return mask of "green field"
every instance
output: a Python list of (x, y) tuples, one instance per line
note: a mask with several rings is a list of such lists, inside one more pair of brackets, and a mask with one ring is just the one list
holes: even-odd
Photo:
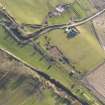
[[(51, 43), (59, 48), (67, 58), (69, 58), (71, 62), (76, 68), (78, 70), (82, 72), (86, 72), (93, 69), (94, 68), (99, 64), (103, 62), (105, 57), (103, 49), (101, 48), (94, 35), (85, 28), (83, 27), (85, 26), (80, 26), (82, 27), (77, 27), (77, 28), (80, 32), (80, 33), (77, 37), (73, 38), (67, 38), (67, 34), (65, 34), (63, 30), (58, 30), (51, 32), (47, 35), (51, 40)], [(44, 41), (43, 43), (44, 37), (42, 36), (40, 40), (41, 43), (42, 41), (42, 46), (44, 46), (46, 42)]]
[[(38, 76), (35, 72), (32, 74), (31, 75), (31, 70), (27, 68), (26, 67), (22, 67), (22, 65), (18, 66), (18, 67), (16, 66), (15, 65), (16, 62), (14, 61), (9, 61), (6, 59), (7, 61), (4, 63), (7, 64), (5, 68), (4, 66), (5, 69), (3, 69), (3, 65), (1, 62), (0, 67), (1, 67), (0, 70), (0, 105), (55, 105), (57, 103), (59, 105), (65, 105), (67, 101), (63, 101), (63, 98), (62, 98), (56, 94), (52, 88), (48, 88), (48, 87), (43, 85), (46, 85), (41, 82), (43, 81), (41, 80), (46, 81)], [(14, 70), (14, 67), (10, 67), (9, 65), (15, 66)], [(22, 68), (25, 71), (21, 71)], [(6, 75), (6, 76), (3, 75), (7, 74)], [(40, 88), (43, 87), (45, 88)], [(30, 70), (30, 72), (28, 71)], [(9, 70), (10, 69), (12, 70)]]
[[(73, 82), (72, 78), (71, 80), (68, 74), (68, 72), (64, 72), (66, 71), (62, 69), (58, 69), (53, 66), (52, 68), (48, 70), (47, 67), (47, 62), (43, 60), (43, 61), (38, 60), (40, 59), (40, 56), (37, 54), (36, 53), (33, 57), (32, 55), (33, 51), (34, 51), (30, 45), (26, 46), (22, 48), (10, 37), (7, 36), (10, 35), (6, 33), (2, 27), (0, 27), (0, 46), (1, 48), (5, 48), (7, 50), (11, 52), (25, 61), (30, 64), (36, 67), (41, 69), (50, 76), (56, 79), (57, 80), (58, 80), (64, 85), (68, 88), (71, 89), (71, 87), (74, 83), (75, 87), (75, 89), (71, 91), (74, 93), (74, 94), (82, 98), (82, 99), (86, 99), (87, 101), (86, 97), (85, 97), (76, 91), (77, 89), (78, 91), (78, 87), (76, 85), (78, 84), (79, 87), (79, 84), (77, 82)], [(90, 96), (90, 92), (87, 93), (88, 90), (85, 90), (83, 86), (81, 89), (82, 92), (87, 94), (87, 96)], [(95, 98), (91, 98), (92, 100), (90, 101), (95, 102), (94, 99)], [(91, 97), (93, 97), (92, 95)]]
[(54, 67), (53, 66), (50, 70), (46, 69), (48, 68), (48, 63), (43, 59), (44, 60), (40, 61), (41, 56), (40, 55), (36, 53), (33, 57), (32, 53), (36, 51), (31, 47), (33, 46), (29, 45), (28, 45), (22, 48), (10, 37), (7, 36), (10, 35), (6, 33), (2, 27), (0, 27), (0, 45), (1, 47), (6, 49), (22, 59), (28, 63), (36, 67), (37, 68), (41, 68), (39, 69), (45, 70), (43, 71), (49, 74), (49, 75), (57, 79), (57, 80), (61, 80), (63, 84), (64, 83), (69, 87), (70, 87), (70, 83), (72, 82), (69, 78), (68, 72), (67, 74), (65, 71), (66, 70), (60, 70)]
[[(59, 47), (64, 54), (66, 56), (70, 59), (76, 68), (81, 71), (87, 71), (95, 67), (96, 67), (96, 65), (101, 63), (103, 61), (104, 57), (104, 53), (96, 40), (93, 36), (92, 33), (88, 32), (84, 27), (79, 27), (80, 35), (76, 38), (68, 40), (66, 37), (66, 36), (63, 31), (55, 31), (48, 34), (48, 35), (51, 39), (53, 43)], [(13, 17), (15, 17), (18, 22), (31, 23), (41, 23), (46, 15), (47, 15), (48, 11), (52, 10), (55, 6), (61, 2), (61, 0), (51, 0), (53, 1), (45, 0), (46, 1), (38, 0), (32, 0), (29, 2), (26, 0), (7, 0), (5, 4), (7, 9)], [(72, 7), (75, 11), (74, 12), (70, 10), (68, 13), (63, 14), (63, 16), (55, 18), (53, 18), (50, 20), (51, 24), (60, 23), (61, 23), (64, 21), (65, 24), (67, 19), (68, 21), (69, 14), (72, 15), (76, 12), (78, 14), (75, 14), (82, 18), (86, 16), (86, 14), (83, 8), (90, 8), (93, 6), (86, 0), (84, 0), (84, 4), (88, 4), (87, 5), (86, 7), (83, 7), (83, 2), (80, 0), (79, 1), (73, 4)], [(63, 1), (66, 2), (68, 2), (68, 0)], [(63, 41), (65, 44), (62, 43), (62, 39)], [(20, 8), (17, 6), (20, 5)], [(26, 12), (27, 10), (27, 14), (26, 16)], [(72, 2), (73, 0), (69, 1)], [(43, 8), (39, 8), (42, 7), (43, 5)], [(93, 9), (94, 8), (90, 9), (93, 10)], [(58, 38), (58, 40), (55, 39)], [(60, 34), (60, 39), (59, 37)], [(2, 0), (1, 1), (2, 3)], [(94, 50), (91, 50), (92, 49)]]
[[(1, 2), (6, 8), (11, 15), (20, 23), (29, 23), (40, 24), (45, 20), (43, 19), (47, 16), (48, 12), (53, 10), (57, 4), (62, 3), (71, 3), (75, 0), (62, 0), (64, 1), (60, 0), (50, 0), (52, 1), (47, 0), (41, 1), (43, 0), (33, 0), (29, 1), (25, 0), (5, 0), (7, 1), (0, 0)], [(86, 14), (86, 11), (82, 10), (84, 9), (80, 7), (82, 6), (77, 2), (75, 3), (71, 6), (70, 10), (60, 16), (53, 18), (49, 19), (49, 23), (53, 24), (53, 23), (55, 24), (60, 23), (58, 24), (62, 23), (65, 23), (69, 21), (70, 17), (72, 18), (73, 17), (77, 19), (85, 18)], [(90, 6), (87, 0), (87, 3), (86, 0), (84, 2), (88, 4), (86, 7), (89, 8), (87, 7), (91, 8), (91, 4)], [(18, 6), (19, 4), (19, 8)], [(44, 8), (41, 8), (42, 7)]]
[[(66, 57), (70, 59), (71, 63), (75, 66), (77, 70), (83, 73), (87, 72), (92, 69), (96, 67), (98, 64), (102, 63), (105, 57), (104, 51), (103, 51), (93, 34), (89, 31), (87, 31), (87, 28), (83, 26), (79, 26), (81, 27), (77, 27), (80, 32), (80, 34), (76, 37), (72, 39), (68, 39), (66, 33), (65, 35), (64, 30), (56, 30), (49, 33), (47, 35), (51, 40), (52, 44), (56, 45), (62, 51)], [(33, 52), (35, 52), (31, 45), (29, 45), (22, 47), (17, 44), (11, 37), (7, 37), (11, 35), (8, 33), (0, 26), (0, 47), (5, 49), (11, 52), (15, 55), (33, 66), (42, 70), (50, 76), (59, 81), (65, 86), (69, 89), (71, 89), (71, 87), (74, 83), (76, 85), (75, 89), (71, 91), (75, 94), (81, 98), (84, 99), (89, 100), (84, 96), (80, 94), (82, 93), (86, 93), (88, 97), (92, 96), (91, 101), (93, 104), (91, 105), (97, 105), (95, 104), (95, 100), (94, 98), (87, 89), (86, 89), (76, 82), (69, 76), (68, 71), (65, 71), (61, 66), (61, 69), (59, 69), (54, 66), (50, 69), (48, 71), (48, 62), (47, 62), (43, 59), (44, 60), (40, 61), (41, 56), (37, 53), (36, 53), (33, 55), (32, 56)], [(49, 10), (52, 10), (56, 5), (62, 1), (62, 0), (50, 0), (52, 1), (46, 0), (29, 0), (31, 1), (25, 0), (7, 0), (6, 3), (6, 8), (11, 15), (20, 23), (34, 23), (41, 24), (44, 18), (47, 14)], [(82, 9), (77, 3), (76, 5), (75, 3), (74, 8), (78, 14), (77, 14), (80, 18), (78, 19), (85, 17), (86, 15)], [(62, 17), (58, 17), (57, 20), (55, 18), (50, 21), (52, 23), (50, 24), (61, 23), (62, 21), (62, 19), (65, 23), (68, 18), (65, 16), (69, 16), (67, 12), (67, 15), (65, 12), (63, 19)], [(43, 40), (43, 36), (39, 39), (42, 44), (43, 49), (44, 47), (45, 42)], [(53, 103), (53, 101), (52, 99), (50, 100), (50, 95), (47, 96), (49, 97), (48, 99)], [(82, 92), (77, 92), (79, 86), (79, 88), (80, 88)], [(29, 102), (32, 102), (31, 98), (28, 98)], [(4, 6), (5, 3), (1, 0), (0, 0)], [(64, 1), (68, 2), (68, 0), (64, 0)], [(45, 94), (47, 95), (46, 91)], [(72, 13), (75, 14), (77, 13)]]
[[(6, 2), (5, 2), (2, 0), (0, 0), (3, 5), (5, 5), (6, 9), (8, 9), (8, 10), (12, 16), (14, 16), (17, 21), (23, 23), (35, 23), (39, 24), (42, 23), (43, 20), (50, 10), (51, 11), (56, 5), (57, 4), (58, 4), (62, 2), (62, 0), (50, 0), (52, 1), (48, 0), (30, 0), (32, 1), (24, 0), (6, 0)], [(69, 0), (63, 0), (63, 2), (71, 3), (73, 0), (67, 1)]]

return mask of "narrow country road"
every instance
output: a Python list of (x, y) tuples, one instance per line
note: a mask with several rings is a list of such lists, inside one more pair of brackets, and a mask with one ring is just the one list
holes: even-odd
[(64, 29), (68, 27), (74, 27), (79, 26), (88, 22), (99, 16), (105, 12), (105, 7), (104, 9), (91, 16), (80, 21), (72, 24), (63, 24), (48, 26), (44, 27), (37, 31), (31, 34), (27, 35), (27, 38), (32, 38), (33, 37), (37, 38), (41, 36), (40, 35), (47, 33), (53, 30), (60, 29)]
[(63, 28), (76, 26), (79, 26), (88, 22), (92, 20), (105, 12), (105, 7), (104, 9), (96, 13), (96, 14), (89, 17), (84, 20), (81, 21), (73, 24), (62, 27)]
[[(72, 27), (79, 26), (90, 21), (91, 20), (97, 17), (103, 13), (105, 12), (105, 9), (104, 9), (100, 11), (94, 15), (91, 16), (79, 22), (71, 24), (67, 24), (55, 25), (43, 27), (37, 31), (31, 34), (24, 36), (25, 40), (28, 40), (29, 38), (36, 37), (36, 38), (41, 37), (39, 36), (45, 33), (49, 33), (47, 32), (58, 29), (63, 29), (68, 27)], [(78, 97), (72, 93), (72, 91), (67, 88), (58, 81), (54, 79), (47, 74), (43, 72), (42, 71), (42, 70), (37, 69), (34, 67), (28, 64), (19, 58), (15, 56), (6, 50), (5, 49), (1, 49), (6, 52), (17, 59), (17, 60), (21, 62), (32, 69), (34, 71), (41, 75), (47, 79), (52, 83), (56, 85), (57, 87), (61, 88), (69, 94), (76, 99), (81, 103), (83, 104), (81, 105), (89, 105), (87, 104), (89, 103), (85, 102)], [(9, 18), (11, 21), (15, 21), (11, 16), (11, 18)], [(4, 14), (7, 15), (9, 16), (7, 17), (10, 17), (8, 14)], [(16, 22), (13, 23), (16, 24), (14, 23), (18, 24)], [(40, 27), (39, 25), (38, 27)], [(14, 34), (13, 35), (14, 37)], [(21, 41), (21, 38), (20, 39)]]
[[(37, 31), (30, 34), (28, 34), (24, 36), (21, 37), (25, 39), (25, 40), (29, 40), (29, 39), (34, 37), (36, 39), (40, 37), (41, 35), (49, 32), (55, 30), (60, 29), (64, 29), (70, 27), (74, 27), (79, 26), (88, 22), (99, 16), (105, 12), (105, 8), (95, 14), (82, 20), (78, 22), (76, 22), (72, 24), (60, 24), (45, 26), (44, 27), (41, 25), (39, 25), (35, 24), (37, 25), (32, 24), (34, 25), (29, 24), (25, 24), (27, 27), (27, 25), (32, 27), (35, 28), (39, 28), (39, 30), (37, 30)], [(6, 18), (12, 22), (14, 24), (18, 26), (20, 26), (12, 16), (10, 16), (10, 15), (6, 10), (6, 9), (1, 10), (3, 9), (0, 10), (3, 15), (7, 17)], [(16, 37), (18, 37), (17, 35)]]

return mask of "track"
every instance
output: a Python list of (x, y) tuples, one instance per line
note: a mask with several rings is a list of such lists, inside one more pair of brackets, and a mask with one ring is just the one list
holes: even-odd
[(42, 28), (39, 30), (31, 34), (27, 35), (27, 38), (32, 38), (33, 37), (37, 38), (41, 36), (40, 35), (47, 33), (53, 30), (60, 29), (64, 29), (68, 27), (74, 27), (79, 26), (88, 22), (92, 20), (105, 12), (105, 7), (104, 9), (89, 17), (84, 19), (83, 20), (76, 23), (70, 24), (61, 24), (57, 25), (47, 26), (43, 28)]
[[(55, 30), (60, 29), (64, 29), (70, 27), (74, 27), (79, 26), (88, 22), (92, 20), (105, 12), (105, 8), (95, 14), (82, 20), (78, 22), (76, 22), (72, 24), (59, 24), (47, 26), (37, 25), (38, 24), (33, 25), (35, 24), (31, 25), (33, 24), (23, 24), (21, 25), (31, 27), (39, 30), (37, 30), (37, 31), (30, 34), (24, 35), (26, 36), (22, 36), (22, 39), (24, 37), (25, 40), (29, 40), (29, 39), (34, 37), (36, 39), (40, 37), (41, 35), (49, 32)], [(6, 18), (7, 16), (8, 21), (9, 20), (14, 24), (18, 25), (19, 27), (19, 25), (12, 16), (10, 16), (6, 10), (1, 10), (1, 12)]]
[(94, 15), (90, 17), (86, 18), (86, 19), (79, 22), (75, 23), (71, 25), (64, 26), (63, 28), (71, 27), (75, 26), (79, 26), (88, 22), (92, 20), (105, 12), (105, 7), (104, 9), (98, 12)]

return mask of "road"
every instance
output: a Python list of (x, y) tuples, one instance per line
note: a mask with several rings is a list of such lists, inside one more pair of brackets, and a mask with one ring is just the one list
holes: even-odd
[[(24, 36), (21, 37), (24, 37), (25, 40), (27, 40), (34, 37), (36, 39), (40, 37), (41, 35), (49, 32), (55, 30), (60, 29), (64, 29), (70, 27), (74, 27), (79, 26), (88, 22), (92, 20), (105, 12), (105, 8), (95, 14), (82, 20), (78, 22), (76, 22), (72, 24), (68, 23), (70, 24), (59, 24), (46, 26), (38, 25), (37, 24), (33, 25), (29, 24), (25, 24), (25, 26), (29, 26), (35, 28), (39, 29), (38, 28), (40, 29), (38, 30), (37, 31), (30, 34), (28, 34)], [(11, 21), (12, 23), (17, 25), (20, 26), (15, 20), (12, 16), (10, 16), (8, 12), (5, 10), (1, 10), (1, 13), (5, 15), (7, 19)], [(24, 27), (24, 24), (23, 25)]]
[(72, 24), (63, 24), (48, 26), (44, 27), (37, 31), (31, 34), (27, 35), (27, 38), (32, 38), (33, 37), (37, 38), (41, 36), (40, 35), (47, 33), (53, 30), (60, 29), (64, 29), (68, 27), (74, 27), (79, 26), (88, 22), (99, 16), (105, 12), (105, 8), (95, 14), (80, 21)]
[[(105, 9), (104, 9), (100, 11), (94, 15), (83, 20), (79, 22), (71, 24), (65, 24), (57, 25), (47, 26), (40, 29), (36, 32), (31, 34), (28, 34), (30, 35), (26, 37), (25, 36), (26, 40), (35, 36), (38, 38), (39, 36), (50, 31), (58, 29), (63, 29), (68, 27), (72, 27), (81, 25), (95, 18), (105, 12)], [(34, 70), (34, 71), (40, 73), (38, 74), (42, 75), (51, 82), (55, 84), (56, 86), (61, 87), (61, 88), (72, 96), (84, 105), (89, 105), (86, 103), (82, 100), (81, 100), (76, 96), (68, 89), (61, 84), (60, 82), (53, 79), (51, 78), (53, 77), (50, 77), (46, 74), (40, 71), (43, 71), (38, 69), (37, 69), (34, 67), (33, 67), (22, 60), (17, 58), (18, 57), (15, 57), (16, 59), (22, 62), (27, 66)], [(11, 21), (15, 21), (12, 19), (11, 17)], [(13, 57), (13, 54), (12, 55)]]
[(72, 26), (76, 27), (74, 26), (79, 26), (88, 22), (92, 20), (105, 12), (105, 8), (95, 14), (79, 22), (73, 24), (67, 25), (61, 28), (74, 27)]

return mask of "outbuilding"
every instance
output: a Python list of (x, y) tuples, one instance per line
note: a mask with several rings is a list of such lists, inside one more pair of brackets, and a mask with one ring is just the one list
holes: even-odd
[(67, 33), (67, 37), (70, 38), (77, 36), (79, 33), (79, 31), (74, 27), (70, 27), (66, 28), (65, 32)]

